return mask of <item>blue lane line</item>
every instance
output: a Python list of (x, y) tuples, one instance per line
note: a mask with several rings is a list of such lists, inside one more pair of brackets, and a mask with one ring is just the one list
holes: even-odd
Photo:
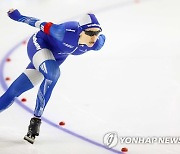
[[(103, 148), (114, 153), (123, 154), (122, 152), (114, 149), (110, 149), (108, 148), (104, 145), (92, 140), (85, 137), (69, 130), (65, 128), (60, 127), (60, 126), (44, 117), (42, 117), (42, 120), (51, 126), (62, 131), (71, 135), (82, 140), (92, 144), (99, 147)], [(25, 42), (23, 41), (19, 43), (10, 50), (7, 52), (5, 53), (7, 53), (3, 58), (0, 64), (0, 83), (2, 87), (5, 91), (8, 89), (8, 85), (6, 83), (4, 79), (5, 79), (4, 74), (6, 59), (9, 58), (12, 53), (15, 52), (15, 51), (18, 47), (22, 45), (22, 42)], [(33, 110), (28, 107), (21, 102), (20, 100), (16, 99), (15, 102), (26, 111), (30, 113), (31, 114), (35, 113), (33, 111)]]

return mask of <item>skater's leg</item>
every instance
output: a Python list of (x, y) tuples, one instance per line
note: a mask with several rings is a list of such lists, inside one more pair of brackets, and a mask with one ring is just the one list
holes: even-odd
[(44, 78), (44, 79), (40, 86), (37, 96), (36, 102), (36, 106), (34, 112), (34, 117), (30, 120), (30, 124), (28, 128), (28, 132), (24, 139), (31, 143), (34, 143), (35, 136), (38, 136), (39, 134), (41, 121), (41, 117), (45, 107), (49, 99), (53, 89), (56, 84), (58, 79), (60, 75), (59, 65), (55, 59), (51, 51), (47, 49), (42, 49), (35, 54), (33, 58), (33, 64), (37, 70), (43, 74)]
[(19, 96), (24, 92), (32, 88), (41, 81), (42, 81), (43, 77), (43, 75), (38, 71), (34, 69), (27, 69), (12, 83), (8, 89), (0, 98), (0, 112), (4, 110), (10, 106), (13, 102), (15, 98)]
[(59, 66), (55, 60), (48, 60), (44, 62), (40, 65), (40, 67), (39, 71), (44, 75), (44, 79), (41, 85), (40, 86), (37, 97), (35, 111), (34, 110), (34, 115), (37, 117), (41, 117), (43, 113), (45, 107), (51, 95), (53, 89), (57, 82), (60, 75), (60, 71)]
[(44, 78), (44, 79), (40, 86), (37, 97), (35, 111), (34, 109), (34, 114), (35, 116), (40, 118), (47, 103), (49, 99), (53, 89), (60, 75), (59, 65), (57, 61), (55, 60), (54, 56), (50, 50), (45, 48), (43, 48), (35, 53), (32, 58), (32, 62), (34, 66), (37, 70), (43, 74)]

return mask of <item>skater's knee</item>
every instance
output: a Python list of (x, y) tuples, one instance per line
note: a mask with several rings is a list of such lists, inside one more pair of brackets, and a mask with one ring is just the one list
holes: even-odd
[(51, 81), (55, 81), (55, 82), (59, 79), (60, 75), (60, 71), (59, 66), (56, 61), (52, 60), (47, 60), (49, 61), (46, 61), (41, 64), (39, 68), (40, 72), (44, 75), (45, 78), (51, 80)]
[(48, 73), (47, 78), (48, 79), (55, 82), (59, 79), (60, 75), (60, 70), (59, 69), (55, 69), (49, 72), (51, 73)]
[(48, 74), (48, 78), (53, 81), (57, 81), (59, 79), (60, 75), (60, 71), (61, 70), (57, 69), (53, 71)]

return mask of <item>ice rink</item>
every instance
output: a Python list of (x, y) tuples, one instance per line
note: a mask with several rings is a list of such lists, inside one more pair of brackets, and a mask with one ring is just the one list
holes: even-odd
[[(21, 95), (10, 108), (0, 114), (0, 154), (106, 154), (117, 153), (122, 154), (121, 148), (125, 147), (129, 148), (127, 154), (176, 154), (180, 153), (180, 142), (176, 144), (168, 143), (127, 144), (118, 142), (116, 146), (111, 149), (107, 148), (103, 142), (104, 135), (109, 132), (116, 132), (119, 137), (180, 137), (180, 8), (180, 0), (98, 0), (94, 1), (82, 0), (33, 0), (29, 1), (23, 0), (1, 0), (0, 5), (0, 19), (1, 23), (0, 28), (0, 94), (3, 94), (7, 88), (25, 69), (29, 62), (26, 52), (26, 44), (30, 36), (39, 30), (26, 24), (13, 21), (8, 17), (6, 12), (11, 8), (17, 8), (23, 15), (35, 17), (43, 20), (58, 23), (70, 20), (77, 20), (78, 17), (88, 12), (94, 12), (98, 18), (106, 38), (105, 46), (99, 52), (89, 52), (80, 56), (69, 56), (65, 62), (61, 65), (61, 76), (55, 88), (43, 115), (40, 135), (33, 145), (23, 140), (24, 135), (27, 133), (29, 122), (33, 114), (37, 92), (39, 85), (33, 89)], [(62, 121), (66, 122), (63, 127), (58, 124)], [(24, 103), (20, 100), (24, 98), (28, 99)], [(8, 57), (11, 61), (6, 61)], [(11, 80), (6, 80), (8, 76)]]

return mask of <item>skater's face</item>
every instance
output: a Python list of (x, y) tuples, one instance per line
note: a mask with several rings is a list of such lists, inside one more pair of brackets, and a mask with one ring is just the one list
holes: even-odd
[(89, 47), (92, 47), (94, 45), (98, 38), (100, 32), (101, 32), (99, 28), (89, 28), (81, 32), (79, 40), (79, 44), (85, 44)]

